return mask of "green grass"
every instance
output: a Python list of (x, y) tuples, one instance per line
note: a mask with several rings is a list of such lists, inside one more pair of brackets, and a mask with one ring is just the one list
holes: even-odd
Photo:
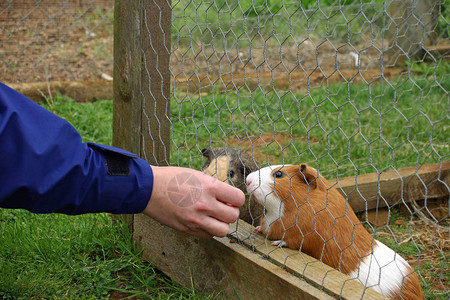
[(55, 99), (47, 99), (47, 102), (42, 104), (42, 106), (71, 123), (80, 134), (84, 142), (94, 142), (107, 145), (111, 145), (112, 139), (112, 128), (113, 108), (112, 101), (106, 100), (98, 100), (94, 102), (78, 103), (69, 98), (58, 95)]
[(200, 168), (201, 162), (200, 149), (207, 147), (235, 146), (254, 154), (262, 165), (286, 163), (294, 164), (307, 163), (319, 169), (325, 177), (355, 175), (448, 160), (449, 97), (447, 89), (450, 85), (449, 76), (442, 76), (437, 80), (420, 77), (407, 80), (400, 78), (388, 82), (368, 84), (345, 83), (331, 84), (326, 88), (313, 88), (304, 92), (282, 92), (274, 90), (244, 90), (217, 92), (203, 96), (193, 95), (178, 96), (171, 104), (172, 122), (172, 164)]
[[(313, 0), (291, 3), (276, 1), (259, 0), (237, 1), (220, 0), (216, 1), (173, 1), (172, 30), (172, 44), (184, 51), (192, 51), (198, 53), (212, 45), (217, 49), (228, 51), (233, 51), (237, 48), (246, 49), (253, 47), (268, 47), (266, 38), (269, 36), (276, 37), (275, 47), (291, 39), (301, 42), (305, 39), (314, 39), (323, 40), (332, 36), (334, 40), (346, 41), (355, 46), (360, 42), (362, 33), (381, 35), (386, 24), (389, 20), (383, 12), (385, 8), (383, 0), (367, 1), (360, 1), (356, 0), (340, 1), (341, 6), (335, 1), (317, 1)], [(262, 36), (266, 37), (261, 42), (257, 41)], [(195, 41), (202, 41), (201, 45)]]
[(449, 296), (448, 289), (448, 284), (450, 281), (450, 267), (448, 261), (450, 257), (447, 253), (445, 262), (443, 257), (436, 257), (440, 260), (429, 262), (424, 263), (421, 269), (422, 271), (422, 275), (427, 278), (431, 278), (434, 282), (427, 290), (427, 299), (434, 300), (447, 300)]
[(95, 299), (108, 298), (112, 294), (145, 298), (171, 298), (198, 299), (202, 298), (195, 289), (189, 290), (179, 286), (140, 258), (139, 253), (132, 242), (130, 234), (123, 224), (113, 224), (110, 216), (106, 214), (91, 214), (79, 216), (70, 216), (54, 214), (39, 215), (20, 210), (2, 210), (0, 212), (0, 266), (0, 298), (23, 299), (35, 298), (48, 299)]
[[(92, 299), (133, 297), (154, 299), (201, 299), (206, 298), (195, 288), (188, 289), (181, 287), (142, 259), (132, 240), (126, 226), (120, 222), (113, 224), (111, 217), (107, 214), (90, 214), (78, 216), (69, 216), (57, 214), (38, 215), (22, 210), (0, 209), (0, 299)], [(99, 100), (93, 103), (76, 103), (70, 99), (58, 96), (43, 106), (65, 118), (79, 130), (84, 141), (88, 141), (111, 144), (112, 101)]]
[[(400, 78), (383, 83), (361, 84), (334, 84), (320, 88), (313, 87), (305, 92), (288, 93), (272, 90), (242, 90), (196, 95), (175, 94), (171, 103), (172, 139), (171, 164), (199, 169), (202, 161), (200, 150), (205, 147), (229, 145), (252, 151), (261, 164), (306, 162), (320, 169), (325, 176), (338, 173), (342, 176), (434, 162), (448, 159), (448, 88), (450, 80), (447, 76), (432, 78), (428, 75), (406, 80)], [(107, 214), (75, 216), (33, 214), (20, 210), (0, 210), (0, 297), (17, 299), (38, 298), (73, 299), (77, 298), (96, 299), (116, 295), (149, 298), (203, 298), (196, 288), (185, 289), (173, 282), (140, 258), (128, 232), (122, 224), (114, 225)], [(111, 144), (112, 102), (100, 100), (93, 103), (75, 103), (69, 99), (58, 96), (43, 106), (67, 119), (81, 133), (83, 140)], [(397, 250), (404, 255), (416, 256), (426, 250), (420, 244), (404, 243)], [(411, 229), (390, 223), (388, 232), (400, 241), (409, 234)], [(429, 295), (436, 294), (436, 299), (442, 299), (440, 292), (432, 289)], [(385, 239), (385, 243), (394, 247), (393, 239)], [(394, 213), (391, 222), (403, 217)], [(259, 136), (266, 140), (256, 142)], [(434, 270), (442, 270), (434, 264)]]
[(84, 142), (95, 142), (108, 145), (111, 145), (112, 141), (112, 128), (113, 108), (112, 101), (106, 100), (98, 100), (94, 102), (78, 103), (69, 98), (58, 95), (55, 99), (47, 99), (47, 102), (42, 104), (42, 106), (54, 113), (62, 117), (73, 125), (80, 134)]
[[(260, 33), (264, 36), (275, 35), (281, 44), (289, 37), (299, 41), (309, 38), (327, 39), (331, 37), (335, 40), (344, 41), (355, 46), (359, 44), (364, 35), (379, 39), (385, 38), (387, 28), (392, 21), (389, 15), (391, 1), (381, 0), (310, 0), (294, 2), (283, 2), (275, 0), (246, 0), (242, 1), (226, 0), (204, 1), (179, 1), (172, 1), (173, 14), (172, 31), (173, 44), (185, 51), (192, 50), (197, 53), (203, 50), (195, 41), (202, 41), (202, 45), (212, 45), (219, 49), (223, 47), (229, 51), (237, 47), (247, 49), (249, 45), (255, 46), (255, 42)], [(437, 27), (442, 40), (448, 39), (450, 30), (449, 21), (449, 0), (441, 1)]]

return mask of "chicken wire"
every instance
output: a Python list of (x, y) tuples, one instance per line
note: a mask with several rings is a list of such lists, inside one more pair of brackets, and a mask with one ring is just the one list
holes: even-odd
[(113, 60), (112, 56), (113, 26), (113, 1), (101, 0), (56, 1), (46, 0), (6, 0), (0, 2), (0, 69), (2, 82), (12, 83), (56, 81), (91, 80), (105, 77), (109, 79), (112, 75)]
[[(163, 64), (157, 55), (151, 64), (144, 63), (144, 82), (163, 81), (166, 68), (170, 69), (170, 95), (161, 92), (166, 100), (165, 117), (145, 115), (147, 126), (159, 126), (167, 117), (170, 121), (170, 159), (167, 155), (160, 163), (201, 169), (206, 160), (201, 149), (226, 147), (246, 152), (262, 167), (273, 165), (306, 164), (315, 168), (331, 182), (339, 182), (342, 178), (371, 173), (378, 174), (379, 180), (388, 171), (400, 176), (401, 168), (414, 167), (413, 174), (400, 180), (401, 192), (392, 204), (381, 191), (379, 182), (375, 209), (358, 211), (357, 215), (367, 231), (406, 259), (419, 275), (425, 297), (448, 298), (449, 291), (448, 242), (448, 180), (444, 178), (449, 158), (448, 142), (449, 108), (448, 88), (449, 54), (446, 48), (449, 38), (448, 1), (231, 1), (216, 1), (173, 1), (170, 43), (162, 25), (144, 13), (145, 31), (149, 41), (143, 52), (170, 52), (169, 66)], [(271, 257), (278, 248), (270, 247), (270, 238), (252, 232), (265, 213), (253, 216), (247, 225), (240, 221), (233, 225), (232, 235), (244, 244), (260, 251), (263, 256)], [(418, 175), (423, 165), (436, 164), (437, 176), (430, 182), (423, 182)], [(419, 178), (420, 199), (409, 204), (411, 191), (402, 187), (415, 178)], [(163, 41), (152, 42), (152, 29), (156, 27), (163, 31)], [(152, 145), (160, 138), (144, 133), (144, 145)], [(283, 250), (285, 268), (293, 256), (304, 256)], [(440, 185), (444, 192), (438, 196), (432, 193), (431, 185)], [(305, 260), (305, 269), (296, 271), (305, 276), (308, 266), (315, 263)], [(152, 105), (155, 95), (144, 100), (144, 108)], [(155, 3), (152, 8), (157, 16), (164, 9)], [(242, 227), (249, 229), (246, 236), (242, 234)], [(222, 180), (233, 181), (232, 174)], [(324, 282), (329, 271), (324, 270)], [(241, 186), (246, 193), (244, 181)]]

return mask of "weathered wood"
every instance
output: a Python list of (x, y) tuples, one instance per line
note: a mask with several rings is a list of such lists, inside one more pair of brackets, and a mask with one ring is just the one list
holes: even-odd
[(443, 40), (441, 41), (437, 45), (427, 46), (426, 48), (427, 52), (436, 57), (442, 57), (447, 59), (448, 60), (449, 59), (450, 51), (450, 45), (449, 40)]
[(143, 153), (144, 157), (151, 165), (168, 165), (170, 161), (170, 61), (171, 39), (171, 11), (172, 13), (171, 1), (165, 0), (155, 0), (151, 1), (143, 1), (143, 5), (142, 9), (143, 13), (142, 34), (143, 57), (142, 66), (142, 91), (144, 115), (142, 119)]
[(271, 245), (271, 241), (267, 240), (264, 235), (253, 232), (253, 227), (240, 219), (239, 224), (232, 224), (230, 234), (260, 255), (268, 257), (273, 263), (287, 270), (297, 277), (302, 278), (312, 286), (326, 292), (334, 297), (342, 299), (381, 299), (383, 296), (371, 289), (366, 288), (358, 282), (308, 255), (292, 249), (276, 247)]
[(362, 211), (409, 202), (413, 199), (417, 200), (429, 198), (437, 198), (450, 195), (450, 161), (440, 163), (423, 165), (418, 168), (411, 167), (388, 171), (380, 174), (373, 173), (339, 179), (336, 186), (348, 200), (352, 208), (356, 211)]
[(415, 56), (422, 58), (425, 53), (425, 46), (436, 44), (438, 35), (437, 28), (439, 13), (439, 0), (394, 0), (390, 2), (389, 18), (390, 22), (389, 31), (390, 48), (388, 52), (389, 60), (389, 65), (394, 64), (399, 65), (404, 61)]
[[(114, 76), (114, 87), (113, 108), (114, 112), (113, 121), (113, 145), (127, 150), (142, 156), (141, 149), (141, 131), (142, 109), (141, 83), (142, 63), (142, 57), (141, 50), (142, 46), (141, 35), (141, 23), (142, 5), (141, 1), (122, 1), (116, 0), (114, 8)], [(133, 220), (133, 215), (122, 216), (131, 228)]]
[[(200, 290), (207, 294), (221, 292), (228, 299), (275, 299), (279, 298), (288, 299), (333, 299), (330, 295), (342, 295), (344, 299), (360, 299), (363, 294), (365, 299), (380, 299), (381, 295), (371, 290), (365, 288), (359, 283), (324, 265), (320, 262), (304, 254), (300, 254), (295, 250), (275, 248), (258, 235), (252, 243), (256, 248), (254, 253), (247, 247), (238, 243), (232, 243), (229, 238), (201, 239), (172, 230), (143, 215), (136, 215), (134, 235), (139, 246), (144, 248), (143, 256), (176, 281), (186, 286), (196, 285)], [(233, 230), (237, 226), (232, 223), (232, 235), (246, 237), (250, 235), (251, 226), (239, 220), (239, 232)], [(263, 257), (270, 252), (269, 259)], [(250, 244), (249, 239), (245, 243)], [(284, 264), (286, 269), (281, 268)]]
[(112, 81), (102, 80), (86, 80), (84, 81), (62, 81), (42, 82), (20, 83), (5, 83), (10, 87), (32, 100), (36, 102), (45, 101), (47, 96), (49, 98), (54, 97), (59, 93), (60, 95), (69, 97), (73, 99), (77, 102), (95, 101), (97, 99), (102, 99), (109, 100), (113, 98), (113, 85)]
[[(265, 86), (272, 86), (278, 89), (289, 89), (295, 91), (305, 90), (312, 85), (318, 85), (325, 82), (346, 82), (351, 80), (352, 83), (365, 82), (369, 81), (373, 82), (382, 78), (391, 78), (400, 75), (404, 70), (400, 68), (390, 68), (386, 67), (382, 69), (341, 69), (337, 73), (335, 69), (317, 69), (313, 72), (308, 74), (303, 71), (296, 70), (286, 73), (279, 74), (275, 77), (269, 72), (226, 74), (208, 74), (197, 73), (197, 76), (186, 77), (181, 75), (172, 79), (172, 83), (175, 89), (181, 93), (188, 93), (197, 94), (200, 92), (212, 92), (213, 90), (233, 90), (241, 88), (248, 88), (252, 89), (261, 88)], [(323, 74), (330, 74), (328, 77)]]

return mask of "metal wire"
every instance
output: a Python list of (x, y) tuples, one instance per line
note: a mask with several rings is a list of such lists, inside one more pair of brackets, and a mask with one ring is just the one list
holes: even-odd
[[(372, 197), (362, 198), (366, 208), (357, 215), (370, 233), (406, 258), (419, 273), (426, 296), (448, 297), (450, 287), (443, 274), (448, 273), (448, 233), (443, 226), (448, 226), (448, 182), (437, 176), (432, 183), (424, 182), (419, 174), (422, 165), (436, 163), (438, 173), (442, 175), (442, 163), (449, 160), (448, 137), (449, 112), (448, 81), (449, 51), (441, 51), (449, 41), (448, 2), (433, 1), (222, 1), (172, 1), (171, 78), (171, 164), (199, 168), (206, 162), (200, 150), (204, 148), (236, 148), (250, 154), (261, 166), (305, 163), (315, 168), (326, 178), (337, 183), (333, 188), (340, 188), (339, 179), (373, 172), (379, 176), (378, 189)], [(399, 174), (404, 167), (415, 167), (413, 174), (402, 179), (399, 195), (392, 201), (382, 188), (381, 178), (387, 173)], [(261, 239), (251, 232), (245, 237), (239, 227), (245, 226), (238, 222), (236, 232), (243, 243), (256, 247), (270, 244), (268, 237)], [(432, 190), (433, 184), (440, 185), (447, 196), (436, 200)], [(422, 194), (419, 201), (411, 195), (412, 181)], [(262, 215), (253, 215), (253, 219), (246, 222), (256, 227)], [(425, 271), (425, 265), (434, 269), (438, 275), (433, 276)], [(277, 250), (269, 247), (263, 255), (270, 256)], [(285, 265), (293, 254), (285, 252)], [(369, 207), (371, 203), (376, 203), (376, 210)], [(334, 213), (326, 206), (323, 211)]]

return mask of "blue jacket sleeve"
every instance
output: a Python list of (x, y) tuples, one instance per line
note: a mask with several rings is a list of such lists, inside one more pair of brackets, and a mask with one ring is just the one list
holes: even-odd
[(120, 213), (138, 213), (144, 210), (150, 198), (153, 185), (153, 176), (151, 167), (146, 161), (129, 152), (109, 146), (82, 142), (79, 134), (68, 122), (53, 114), (14, 90), (0, 83), (0, 208), (21, 208), (38, 213), (57, 212), (67, 214), (77, 214), (103, 212)]

